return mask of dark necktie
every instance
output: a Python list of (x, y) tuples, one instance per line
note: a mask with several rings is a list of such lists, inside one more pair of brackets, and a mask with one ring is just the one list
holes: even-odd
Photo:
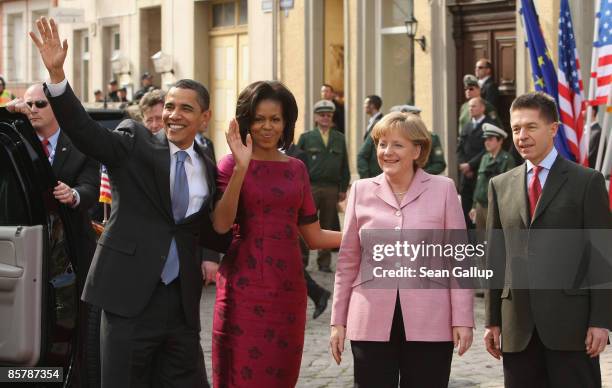
[(530, 215), (532, 219), (534, 215), (538, 200), (539, 200), (542, 190), (541, 184), (539, 178), (539, 173), (543, 168), (540, 166), (534, 166), (533, 171), (533, 175), (529, 183), (528, 192), (529, 199), (530, 205)]
[[(186, 151), (178, 151), (176, 154), (176, 164), (172, 196), (172, 209), (175, 222), (178, 222), (185, 218), (189, 203), (189, 188), (184, 164), (185, 160), (188, 155)], [(169, 253), (162, 271), (161, 278), (163, 283), (168, 284), (178, 277), (179, 271), (179, 257), (175, 239), (173, 237), (171, 244)]]

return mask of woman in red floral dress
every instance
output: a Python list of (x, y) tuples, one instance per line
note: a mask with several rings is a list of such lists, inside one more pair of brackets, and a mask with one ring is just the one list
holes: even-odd
[(307, 297), (298, 238), (300, 233), (312, 249), (334, 248), (340, 245), (341, 233), (321, 230), (310, 188), (308, 173), (303, 163), (282, 153), (278, 148), (287, 148), (292, 141), (297, 113), (297, 105), (291, 92), (279, 82), (263, 81), (251, 84), (239, 95), (236, 111), (236, 120), (232, 120), (227, 137), (232, 154), (221, 159), (218, 165), (218, 189), (222, 195), (213, 213), (213, 224), (217, 232), (226, 232), (235, 224), (233, 242), (219, 269), (217, 277), (217, 291), (213, 324), (213, 384), (215, 388), (236, 387), (294, 387), (298, 379), (304, 339)]

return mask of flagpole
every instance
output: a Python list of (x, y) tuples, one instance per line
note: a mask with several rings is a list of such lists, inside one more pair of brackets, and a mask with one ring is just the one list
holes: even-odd
[[(607, 141), (605, 157), (602, 166), (600, 170), (607, 179), (612, 179), (609, 174), (611, 174), (612, 168), (612, 133), (609, 133), (609, 129), (606, 125), (606, 120), (604, 122), (604, 127), (602, 127), (598, 157), (599, 159), (599, 152), (602, 152), (602, 147), (606, 142), (607, 137)], [(612, 112), (608, 112), (608, 109), (612, 108), (610, 106), (606, 111), (606, 119), (612, 114)], [(612, 184), (609, 189), (612, 190)]]
[(108, 220), (108, 205), (105, 201), (105, 203), (103, 203), (103, 219), (102, 224), (105, 226)]
[[(593, 110), (592, 103), (595, 99), (596, 89), (597, 88), (596, 83), (597, 78), (596, 76), (598, 56), (598, 49), (595, 45), (598, 35), (600, 17), (601, 1), (598, 1), (594, 26), (592, 53), (591, 68), (589, 84), (589, 94), (587, 108), (587, 118), (584, 130), (582, 135), (585, 139), (587, 146), (587, 156), (589, 152), (590, 142), (590, 135), (592, 123), (592, 112)], [(593, 168), (594, 166), (588, 166)]]
[[(606, 113), (604, 117), (604, 121), (602, 126), (599, 144), (598, 149), (595, 169), (603, 172), (602, 167), (602, 162), (604, 150), (604, 146), (608, 137), (609, 124), (610, 118), (610, 112), (608, 112), (612, 105), (612, 85), (609, 89), (609, 92), (606, 105)], [(609, 173), (607, 170), (605, 173)]]

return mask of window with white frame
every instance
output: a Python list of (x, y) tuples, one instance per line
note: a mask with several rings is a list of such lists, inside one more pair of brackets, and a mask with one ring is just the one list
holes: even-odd
[(24, 13), (13, 13), (6, 16), (6, 31), (4, 44), (5, 52), (5, 77), (6, 81), (21, 82), (26, 81), (25, 50)]
[[(32, 41), (30, 53), (31, 52), (30, 58), (31, 68), (31, 81), (43, 81), (47, 76), (47, 72), (43, 62), (36, 47)], [(40, 18), (48, 15), (48, 9), (42, 9), (40, 10), (36, 10), (31, 12), (31, 30), (36, 32), (36, 20)]]
[(73, 53), (74, 59), (73, 63), (74, 81), (74, 91), (81, 101), (90, 101), (92, 96), (89, 93), (89, 65), (90, 61), (89, 44), (89, 35), (87, 29), (74, 30), (74, 38)]
[(380, 85), (381, 96), (386, 106), (406, 104), (411, 96), (410, 79), (413, 71), (410, 67), (411, 47), (404, 22), (407, 18), (409, 13), (409, 2), (404, 0), (378, 0), (378, 54), (378, 61), (377, 84)]

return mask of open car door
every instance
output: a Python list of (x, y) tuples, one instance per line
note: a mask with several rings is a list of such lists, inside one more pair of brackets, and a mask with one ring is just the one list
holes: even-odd
[(44, 181), (36, 170), (33, 159), (37, 161), (38, 155), (13, 126), (5, 122), (0, 122), (0, 317), (0, 363), (4, 365), (15, 365), (32, 366), (38, 363), (44, 350), (45, 316), (44, 306), (46, 274), (45, 265), (47, 223), (42, 194)]
[(80, 301), (81, 286), (89, 268), (89, 260), (79, 260), (75, 252), (75, 230), (78, 226), (52, 196), (52, 190), (57, 181), (32, 127), (24, 116), (9, 114), (0, 107), (0, 318), (0, 366), (55, 366), (64, 368), (64, 387), (99, 387), (99, 310)]

